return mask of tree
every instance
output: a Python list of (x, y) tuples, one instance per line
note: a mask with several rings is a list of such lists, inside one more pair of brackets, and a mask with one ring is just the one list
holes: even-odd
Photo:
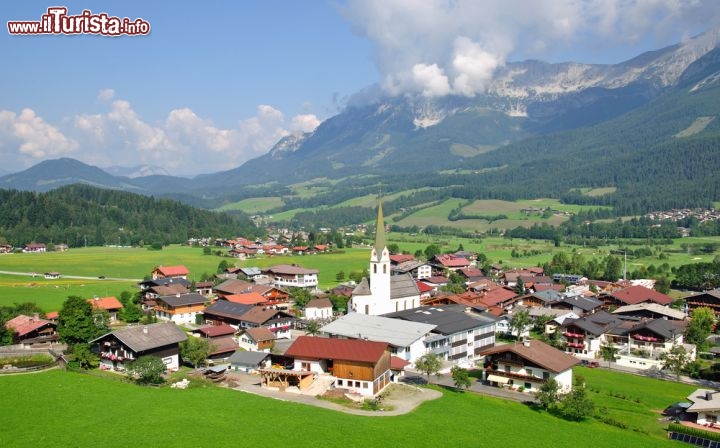
[(461, 391), (468, 388), (471, 384), (471, 382), (468, 370), (458, 366), (453, 366), (451, 369), (451, 375), (453, 379), (456, 388)]
[(610, 363), (616, 361), (617, 349), (611, 342), (605, 341), (600, 347), (601, 356), (604, 360), (608, 362), (608, 368), (610, 367)]
[(306, 331), (307, 335), (315, 336), (319, 334), (320, 332), (320, 327), (319, 323), (315, 320), (311, 320), (307, 322)]
[(429, 383), (430, 376), (438, 373), (442, 366), (441, 360), (436, 354), (432, 353), (428, 353), (423, 355), (416, 360), (415, 365), (416, 369), (423, 373), (427, 375), (427, 380)]
[(698, 347), (698, 351), (702, 351), (707, 344), (707, 337), (711, 334), (715, 319), (714, 312), (709, 307), (699, 307), (694, 310), (692, 314), (691, 319), (687, 326), (685, 334), (686, 341), (689, 343), (694, 344)]
[(552, 408), (556, 405), (559, 400), (559, 386), (557, 382), (553, 377), (541, 385), (540, 389), (536, 392), (535, 396), (539, 403), (542, 408), (547, 410)]
[(335, 277), (336, 281), (341, 282), (344, 280), (346, 275), (344, 271), (342, 270), (340, 270), (336, 275)]
[(523, 334), (532, 324), (531, 318), (528, 309), (522, 309), (513, 313), (513, 314), (509, 322), (509, 326), (511, 333), (515, 335), (519, 340)]
[(594, 403), (587, 395), (585, 384), (576, 384), (571, 392), (562, 399), (560, 407), (560, 410), (563, 417), (569, 420), (576, 421), (582, 421), (593, 413), (594, 409)]
[(388, 248), (388, 252), (393, 255), (396, 254), (400, 253), (400, 250), (398, 244), (394, 243), (390, 243), (387, 247)]
[(430, 260), (441, 253), (441, 250), (439, 246), (435, 244), (430, 244), (432, 245), (427, 246), (424, 252), (424, 254), (427, 260)]
[(218, 274), (223, 273), (224, 273), (227, 268), (230, 267), (230, 262), (229, 264), (227, 260), (221, 260), (220, 263), (219, 263), (216, 271)]
[(196, 337), (188, 337), (188, 339), (180, 343), (180, 355), (183, 360), (192, 364), (195, 369), (208, 358), (212, 349), (209, 339)]
[(690, 358), (683, 346), (674, 343), (668, 353), (663, 354), (662, 361), (663, 368), (671, 371), (676, 375), (676, 379), (679, 380), (682, 372), (689, 362)]
[(525, 288), (524, 281), (518, 275), (515, 287), (513, 288), (515, 293), (518, 295), (522, 295), (525, 294)]
[(92, 352), (90, 344), (78, 343), (70, 347), (68, 359), (69, 363), (73, 364), (82, 369), (88, 370), (93, 369), (98, 367), (100, 363), (99, 357), (94, 353)]
[(78, 296), (70, 296), (64, 303), (59, 313), (57, 331), (61, 340), (71, 346), (77, 344), (87, 343), (108, 332), (106, 325), (106, 320), (102, 318), (101, 314), (95, 311), (90, 303)]
[(140, 357), (128, 365), (128, 372), (136, 377), (136, 381), (140, 384), (161, 384), (165, 381), (162, 376), (165, 371), (165, 365), (161, 359), (155, 356), (149, 355)]
[(455, 271), (451, 271), (448, 276), (448, 282), (445, 286), (441, 287), (441, 290), (452, 294), (458, 294), (463, 292), (467, 290), (464, 277), (456, 272)]
[(310, 292), (304, 288), (294, 287), (290, 289), (290, 295), (294, 301), (294, 307), (298, 310), (302, 310), (311, 299), (312, 301), (312, 296)]

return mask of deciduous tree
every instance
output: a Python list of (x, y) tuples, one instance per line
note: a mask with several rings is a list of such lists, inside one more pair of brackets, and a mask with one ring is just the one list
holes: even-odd
[(536, 398), (543, 409), (551, 409), (558, 403), (559, 399), (559, 385), (555, 379), (551, 378), (541, 385), (540, 389), (535, 394)]
[(453, 379), (456, 388), (461, 391), (470, 387), (471, 381), (468, 370), (458, 366), (453, 366), (451, 369), (451, 375)]
[(59, 313), (57, 330), (61, 340), (69, 345), (88, 343), (94, 339), (108, 332), (106, 321), (101, 314), (95, 311), (91, 305), (84, 299), (78, 296), (70, 296), (64, 303)]
[(148, 355), (141, 357), (128, 365), (128, 372), (135, 376), (136, 380), (139, 384), (161, 384), (165, 381), (162, 376), (166, 369), (165, 365), (161, 359), (155, 356)]
[(429, 383), (430, 376), (438, 373), (442, 366), (441, 360), (436, 354), (432, 353), (428, 353), (423, 355), (416, 360), (415, 365), (416, 369), (425, 374)]
[(188, 339), (180, 343), (180, 355), (183, 360), (190, 363), (196, 368), (208, 358), (212, 349), (211, 344), (208, 339), (197, 337), (188, 337)]

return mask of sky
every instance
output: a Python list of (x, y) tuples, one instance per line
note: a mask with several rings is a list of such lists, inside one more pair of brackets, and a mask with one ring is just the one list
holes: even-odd
[(188, 176), (227, 170), (266, 153), (283, 135), (312, 131), (324, 120), (340, 112), (354, 93), (373, 85), (386, 95), (473, 96), (482, 92), (498, 68), (511, 61), (531, 59), (613, 64), (677, 42), (720, 24), (720, 8), (715, 0), (272, 0), (151, 2), (130, 0), (119, 2), (77, 1), (51, 2), (29, 0), (0, 2), (2, 22), (39, 21), (50, 7), (66, 6), (68, 15), (80, 15), (86, 10), (111, 17), (145, 20), (151, 29), (147, 35), (106, 36), (98, 34), (12, 35), (6, 26), (0, 38), (0, 174), (20, 171), (49, 158), (70, 157), (98, 167), (151, 165), (160, 167), (170, 174)]

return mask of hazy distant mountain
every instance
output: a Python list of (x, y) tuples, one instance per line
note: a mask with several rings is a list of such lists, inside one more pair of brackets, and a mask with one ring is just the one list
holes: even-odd
[(146, 165), (137, 165), (139, 166), (129, 167), (113, 166), (104, 168), (105, 171), (115, 176), (133, 178), (157, 175), (166, 176), (170, 175), (166, 170), (161, 167)]

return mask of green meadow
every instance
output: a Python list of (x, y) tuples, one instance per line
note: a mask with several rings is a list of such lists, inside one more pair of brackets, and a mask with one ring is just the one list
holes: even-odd
[[(467, 393), (444, 391), (443, 397), (423, 404), (409, 414), (389, 417), (359, 416), (291, 402), (286, 402), (217, 387), (178, 389), (141, 387), (122, 381), (82, 374), (54, 370), (36, 374), (4, 376), (0, 379), (0, 412), (3, 416), (3, 429), (0, 433), (0, 446), (25, 447), (145, 446), (212, 447), (219, 445), (325, 447), (384, 447), (497, 446), (549, 448), (579, 446), (607, 447), (630, 446), (646, 447), (677, 446), (663, 438), (661, 422), (647, 434), (618, 428), (592, 419), (578, 423), (569, 422), (518, 403)], [(671, 402), (680, 400), (664, 390), (659, 390), (660, 400), (673, 397)], [(594, 380), (587, 374), (589, 384)]]

